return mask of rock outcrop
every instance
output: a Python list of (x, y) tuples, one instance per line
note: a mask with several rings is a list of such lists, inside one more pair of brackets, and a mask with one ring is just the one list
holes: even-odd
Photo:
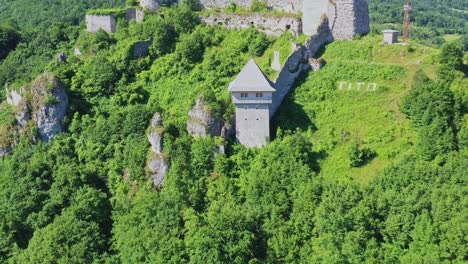
[(151, 145), (151, 151), (149, 159), (147, 162), (148, 173), (148, 177), (152, 180), (155, 186), (162, 186), (164, 182), (165, 176), (169, 168), (169, 162), (164, 158), (162, 153), (163, 147), (163, 141), (164, 129), (162, 125), (162, 119), (160, 113), (155, 113), (152, 119), (151, 123), (150, 132), (148, 136), (148, 140)]
[(47, 73), (38, 78), (31, 88), (31, 92), (33, 96), (31, 100), (32, 112), (32, 117), (38, 128), (39, 134), (42, 140), (48, 142), (55, 134), (62, 132), (62, 126), (61, 122), (66, 113), (68, 105), (68, 98), (58, 79)]
[[(39, 138), (46, 142), (52, 139), (58, 133), (62, 132), (62, 120), (66, 113), (68, 105), (68, 97), (60, 82), (57, 78), (46, 72), (36, 79), (32, 84), (15, 90), (7, 91), (7, 97), (6, 104), (13, 108), (12, 114), (16, 122), (8, 125), (8, 128), (0, 140), (0, 156), (4, 155), (10, 151), (16, 145), (18, 138), (21, 134), (25, 134), (31, 137), (34, 142), (36, 136), (32, 133), (33, 127), (37, 128)], [(0, 130), (5, 130), (6, 128), (0, 126)]]
[(203, 96), (200, 96), (196, 101), (195, 106), (189, 111), (189, 115), (187, 125), (187, 130), (193, 137), (198, 136), (203, 137), (210, 136), (214, 137), (216, 136), (220, 136), (223, 123), (219, 118), (215, 117), (204, 100)]
[(222, 25), (228, 29), (242, 29), (254, 26), (258, 31), (263, 32), (268, 35), (279, 36), (288, 31), (292, 33), (296, 37), (302, 34), (302, 21), (300, 18), (293, 15), (274, 15), (254, 14), (256, 13), (248, 14), (215, 13), (213, 13), (201, 19), (208, 25)]

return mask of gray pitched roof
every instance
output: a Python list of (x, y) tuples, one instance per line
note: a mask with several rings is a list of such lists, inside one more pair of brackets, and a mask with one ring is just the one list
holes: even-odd
[(240, 73), (237, 77), (229, 86), (229, 91), (232, 92), (274, 92), (275, 90), (272, 84), (258, 66), (253, 59), (250, 59), (248, 63), (244, 67)]

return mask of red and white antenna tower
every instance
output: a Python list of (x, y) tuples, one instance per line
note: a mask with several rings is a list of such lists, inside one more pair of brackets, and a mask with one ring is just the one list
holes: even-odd
[(411, 2), (411, 0), (407, 0), (406, 4), (404, 6), (404, 23), (403, 38), (404, 42), (408, 42), (409, 38), (410, 20)]

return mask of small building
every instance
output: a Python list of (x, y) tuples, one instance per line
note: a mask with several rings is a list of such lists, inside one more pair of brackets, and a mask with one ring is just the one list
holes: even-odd
[(389, 30), (383, 30), (384, 38), (384, 44), (393, 44), (398, 43), (398, 39), (399, 31), (395, 30), (391, 30), (387, 29)]
[(260, 69), (252, 58), (249, 61), (237, 77), (229, 86), (229, 91), (232, 95), (232, 100), (236, 107), (236, 138), (237, 142), (247, 147), (261, 147), (265, 145), (269, 142), (270, 132), (270, 108), (275, 90), (271, 82)]
[(101, 29), (109, 33), (113, 33), (116, 32), (116, 24), (114, 15), (86, 15), (86, 21), (87, 31), (92, 33), (96, 32), (100, 29)]

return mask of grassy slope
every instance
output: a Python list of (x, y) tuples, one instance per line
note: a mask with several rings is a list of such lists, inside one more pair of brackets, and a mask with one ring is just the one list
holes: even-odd
[[(385, 46), (381, 44), (381, 36), (367, 36), (360, 40), (351, 42), (341, 41), (333, 43), (327, 46), (323, 56), (328, 63), (326, 67), (319, 72), (309, 74), (288, 97), (274, 123), (288, 129), (299, 127), (304, 130), (309, 130), (309, 134), (320, 159), (322, 176), (344, 179), (349, 178), (361, 182), (367, 182), (386, 166), (397, 160), (405, 157), (405, 153), (412, 151), (414, 135), (407, 119), (399, 110), (399, 100), (409, 91), (414, 73), (421, 68), (430, 76), (434, 76), (435, 67), (433, 63), (436, 50), (416, 44)], [(358, 168), (351, 168), (348, 159), (349, 147), (355, 143), (377, 152), (377, 156), (365, 165)], [(338, 90), (339, 81), (356, 82), (374, 82), (378, 84), (377, 92)]]

